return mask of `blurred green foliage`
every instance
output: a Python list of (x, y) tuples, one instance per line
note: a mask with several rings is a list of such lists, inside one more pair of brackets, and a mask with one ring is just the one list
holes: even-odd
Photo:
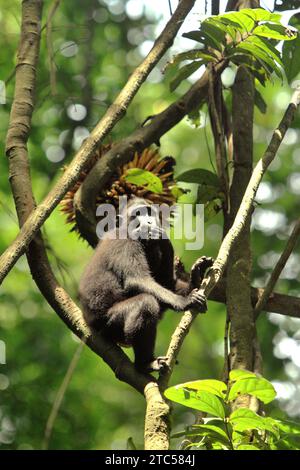
[[(49, 75), (49, 57), (45, 31), (42, 35), (36, 102), (29, 148), (33, 188), (38, 203), (45, 196), (74, 154), (83, 139), (101, 117), (157, 34), (157, 25), (161, 19), (161, 9), (155, 9), (157, 2), (145, 2), (144, 15), (134, 8), (134, 1), (104, 0), (62, 2), (54, 16), (52, 31), (57, 87), (57, 95), (51, 96)], [(24, 256), (5, 280), (0, 292), (0, 340), (6, 344), (6, 364), (0, 364), (0, 449), (40, 449), (48, 416), (57, 391), (79, 343), (47, 304), (32, 281)], [(51, 449), (126, 449), (127, 438), (132, 437), (136, 447), (141, 447), (143, 439), (144, 399), (128, 386), (117, 381), (105, 363), (85, 347), (67, 391), (55, 424), (50, 444)], [(290, 223), (299, 216), (300, 172), (299, 130), (300, 120), (299, 114), (264, 181), (265, 185), (254, 216), (252, 244), (253, 248), (253, 285), (263, 285), (272, 267), (272, 256), (280, 253), (288, 236)], [(0, 104), (0, 220), (1, 226), (0, 253), (6, 248), (18, 232), (15, 212), (8, 181), (8, 167), (4, 152), (5, 138), (14, 87), (13, 77), (20, 26), (20, 2), (0, 0), (1, 80), (6, 82), (6, 104)], [(225, 309), (223, 305), (210, 302), (208, 314), (197, 319), (182, 349), (172, 380), (172, 384), (200, 378), (222, 378)], [(270, 320), (262, 313), (258, 326), (264, 361), (264, 375), (288, 391), (279, 404), (293, 416), (300, 415), (296, 399), (300, 392), (300, 364), (280, 346), (281, 338), (290, 338), (299, 349), (299, 321), (273, 315)], [(92, 250), (72, 233), (57, 208), (45, 225), (44, 234), (51, 247), (49, 254), (54, 271), (68, 292), (76, 299), (78, 279)], [(206, 111), (202, 109), (200, 126), (195, 129), (187, 118), (161, 139), (161, 154), (176, 157), (178, 174), (199, 167), (212, 171), (213, 146)], [(166, 57), (152, 73), (129, 109), (126, 117), (115, 128), (108, 139), (116, 140), (125, 137), (148, 116), (158, 113), (189, 87), (189, 82), (182, 83), (175, 92), (170, 93), (168, 84), (161, 71), (166, 61)], [(290, 96), (290, 87), (276, 80), (259, 90), (268, 105), (266, 115), (256, 110), (254, 135), (256, 160), (262, 155), (272, 131), (279, 121)], [(220, 214), (205, 225), (205, 243), (202, 252), (184, 252), (184, 244), (176, 242), (174, 247), (188, 268), (199, 255), (215, 256), (221, 240), (222, 220)], [(300, 248), (294, 253), (293, 264), (278, 283), (277, 290), (299, 295)], [(164, 355), (171, 335), (180, 317), (169, 310), (160, 324), (156, 352)], [(193, 415), (187, 410), (175, 406), (174, 415), (175, 431), (194, 421)], [(51, 2), (45, 0), (43, 23), (45, 23)], [(171, 52), (178, 52), (182, 46), (178, 38)], [(277, 406), (273, 411), (276, 416), (283, 414)], [(167, 0), (164, 21), (168, 18)], [(192, 28), (187, 24), (180, 33)]]

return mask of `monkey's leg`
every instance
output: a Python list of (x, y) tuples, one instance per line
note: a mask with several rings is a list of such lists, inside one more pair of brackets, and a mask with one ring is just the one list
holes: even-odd
[[(108, 314), (109, 319), (107, 325), (115, 340), (128, 345), (132, 345), (135, 353), (135, 365), (140, 370), (147, 371), (154, 370), (151, 364), (154, 360), (154, 350), (156, 334), (156, 326), (160, 316), (160, 307), (159, 303), (155, 297), (149, 294), (139, 294), (118, 303), (109, 309)], [(160, 369), (157, 365), (156, 371)]]

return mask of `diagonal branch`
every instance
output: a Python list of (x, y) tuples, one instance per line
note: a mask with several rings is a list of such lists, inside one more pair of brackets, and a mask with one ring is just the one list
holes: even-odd
[[(129, 105), (141, 86), (157, 63), (172, 44), (175, 37), (182, 24), (184, 19), (194, 5), (195, 0), (182, 0), (171, 18), (164, 29), (155, 42), (151, 50), (144, 60), (134, 71), (112, 105), (108, 109), (102, 118), (77, 153), (68, 169), (62, 177), (41, 204), (30, 214), (17, 237), (10, 247), (4, 252), (0, 259), (0, 281), (1, 283), (7, 274), (19, 258), (25, 252), (27, 247), (35, 234), (43, 224), (57, 205), (67, 191), (75, 184), (79, 177), (82, 170), (99, 145), (112, 129), (119, 120), (124, 116)], [(10, 152), (11, 143), (8, 139), (7, 143), (6, 152)]]
[(286, 264), (299, 238), (300, 234), (300, 218), (296, 223), (291, 234), (283, 251), (268, 281), (266, 286), (263, 291), (262, 295), (260, 295), (255, 307), (254, 312), (256, 319), (260, 313), (264, 309), (269, 298), (282, 271)]

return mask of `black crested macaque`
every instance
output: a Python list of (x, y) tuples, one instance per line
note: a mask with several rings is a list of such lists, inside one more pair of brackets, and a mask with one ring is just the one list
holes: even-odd
[(99, 330), (111, 340), (123, 346), (132, 346), (134, 350), (136, 367), (140, 372), (158, 371), (167, 366), (165, 358), (154, 358), (154, 352), (157, 324), (166, 308), (170, 308), (176, 311), (183, 311), (187, 309), (195, 309), (202, 313), (206, 311), (206, 299), (197, 289), (206, 269), (212, 265), (212, 258), (201, 257), (192, 268), (190, 277), (184, 273), (182, 264), (174, 255), (172, 244), (168, 238), (162, 238), (163, 231), (158, 210), (154, 210), (154, 206), (141, 198), (134, 197), (127, 203), (126, 214), (120, 214), (121, 222), (127, 216), (128, 235), (126, 239), (111, 239), (107, 234), (99, 242), (92, 257), (85, 270), (80, 283), (79, 294), (86, 322), (93, 328)]

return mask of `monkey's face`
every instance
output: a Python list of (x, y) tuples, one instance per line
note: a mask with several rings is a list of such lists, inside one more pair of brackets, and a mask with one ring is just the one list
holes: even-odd
[(128, 233), (129, 237), (135, 240), (139, 239), (143, 240), (160, 239), (163, 232), (160, 222), (159, 214), (157, 210), (154, 206), (146, 205), (140, 205), (133, 207), (129, 214), (128, 221)]
[(126, 222), (127, 226), (127, 233), (128, 237), (134, 240), (150, 240), (162, 238), (164, 231), (161, 223), (159, 210), (157, 206), (148, 203), (142, 199), (136, 198), (128, 204), (125, 215), (124, 212), (121, 217), (122, 224)]

